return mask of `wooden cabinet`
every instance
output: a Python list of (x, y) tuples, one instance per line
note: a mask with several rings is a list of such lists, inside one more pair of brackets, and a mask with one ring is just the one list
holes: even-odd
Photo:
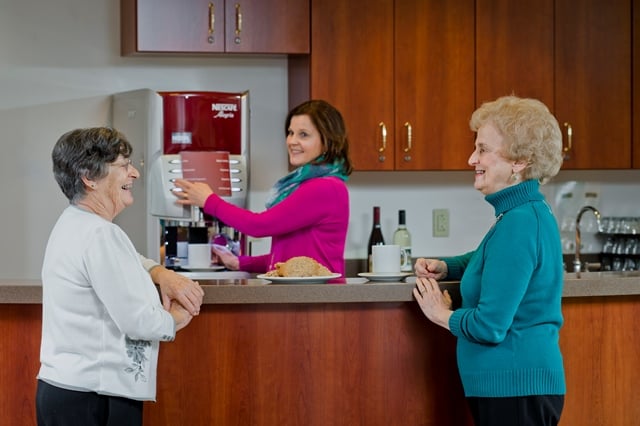
[(518, 96), (536, 98), (553, 110), (554, 94), (553, 80), (554, 68), (553, 56), (554, 42), (554, 0), (523, 0), (516, 2), (509, 0), (476, 0), (476, 100), (478, 106), (484, 102), (493, 100), (501, 96), (513, 94)]
[[(627, 0), (616, 0), (606, 3), (600, 0), (540, 0), (526, 0), (518, 3), (506, 0), (476, 0), (476, 43), (476, 91), (478, 104), (511, 93), (521, 96), (537, 98), (546, 104), (556, 116), (562, 129), (566, 155), (563, 169), (624, 169), (632, 167), (631, 108), (631, 2)], [(640, 166), (640, 154), (636, 154), (636, 167)]]
[(474, 0), (447, 2), (436, 0), (415, 1), (411, 0), (326, 0), (312, 3), (312, 53), (310, 57), (290, 60), (290, 101), (294, 104), (307, 98), (322, 98), (336, 106), (343, 114), (349, 134), (351, 155), (356, 170), (468, 170), (467, 160), (473, 148), (473, 134), (469, 131), (468, 120), (474, 108)]
[[(563, 139), (568, 152), (562, 169), (627, 169), (632, 167), (631, 146), (631, 119), (632, 115), (631, 104), (631, 19), (632, 13), (630, 0), (613, 0), (605, 2), (601, 0), (555, 0), (555, 89), (554, 112), (565, 133)], [(569, 125), (572, 135), (568, 136)], [(567, 147), (570, 139), (571, 147)]]
[(640, 169), (640, 1), (634, 0), (633, 9), (633, 82), (633, 104), (632, 108), (633, 114), (632, 118), (633, 138), (633, 144), (632, 148), (633, 156), (633, 169)]
[(309, 0), (186, 0), (182, 1), (164, 0), (121, 0), (121, 47), (123, 55), (181, 53), (197, 54), (210, 53), (239, 53), (296, 54), (309, 52)]

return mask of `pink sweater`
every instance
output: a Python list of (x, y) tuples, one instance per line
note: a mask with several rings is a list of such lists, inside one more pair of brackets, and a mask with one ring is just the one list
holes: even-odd
[(204, 204), (204, 211), (245, 234), (254, 237), (272, 237), (271, 254), (259, 256), (239, 256), (240, 270), (257, 273), (263, 273), (272, 269), (275, 262), (283, 262), (294, 256), (307, 256), (315, 259), (333, 272), (341, 273), (344, 278), (345, 268), (344, 252), (349, 219), (349, 194), (345, 182), (336, 177), (321, 177), (307, 180), (286, 198), (271, 208), (259, 213), (252, 212), (238, 207), (225, 201), (215, 194), (210, 195)]

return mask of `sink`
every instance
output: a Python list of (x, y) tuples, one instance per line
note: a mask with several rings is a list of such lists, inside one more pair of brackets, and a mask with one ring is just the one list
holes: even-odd
[(640, 270), (634, 270), (632, 271), (592, 271), (576, 273), (577, 272), (566, 272), (564, 275), (565, 279), (578, 279), (582, 278), (586, 279), (611, 278), (621, 278), (636, 277), (640, 277)]

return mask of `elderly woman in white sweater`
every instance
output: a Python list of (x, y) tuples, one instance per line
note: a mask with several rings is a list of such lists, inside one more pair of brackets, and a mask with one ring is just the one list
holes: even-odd
[[(55, 145), (52, 154), (54, 177), (71, 204), (61, 214), (50, 235), (45, 254), (42, 271), (43, 295), (43, 316), (40, 367), (36, 397), (38, 425), (141, 425), (143, 400), (156, 400), (156, 369), (160, 341), (173, 341), (177, 331), (188, 325), (192, 318), (199, 311), (203, 293), (198, 284), (185, 279), (141, 257), (123, 230), (112, 221), (125, 208), (133, 203), (132, 186), (139, 173), (129, 160), (132, 150), (130, 143), (116, 130), (101, 127), (73, 130), (63, 135)], [(164, 308), (151, 276), (160, 280), (164, 304)]]

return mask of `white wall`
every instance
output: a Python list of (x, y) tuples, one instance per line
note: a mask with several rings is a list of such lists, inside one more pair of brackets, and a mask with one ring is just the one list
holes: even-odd
[[(51, 174), (50, 150), (59, 136), (71, 128), (110, 124), (110, 94), (141, 88), (160, 90), (189, 90), (250, 91), (251, 115), (251, 194), (248, 206), (254, 210), (262, 209), (270, 185), (287, 171), (282, 125), (287, 111), (286, 58), (221, 57), (215, 58), (122, 58), (119, 53), (119, 2), (115, 0), (78, 0), (34, 1), (0, 0), (0, 145), (3, 151), (0, 157), (0, 219), (4, 223), (0, 250), (0, 279), (38, 279), (47, 237), (59, 213), (67, 204)], [(492, 210), (472, 187), (472, 173), (409, 172), (395, 173), (375, 173), (355, 172), (348, 184), (351, 191), (351, 217), (346, 258), (365, 257), (373, 204), (382, 206), (383, 235), (389, 240), (397, 221), (397, 209), (407, 209), (407, 222), (414, 239), (414, 253), (420, 255), (447, 255), (473, 249), (493, 221)], [(606, 215), (639, 215), (639, 171), (560, 175), (560, 183), (545, 188), (552, 199), (563, 190), (565, 182), (589, 181), (600, 190), (600, 207)], [(431, 237), (431, 211), (434, 207), (450, 209), (450, 238)]]

